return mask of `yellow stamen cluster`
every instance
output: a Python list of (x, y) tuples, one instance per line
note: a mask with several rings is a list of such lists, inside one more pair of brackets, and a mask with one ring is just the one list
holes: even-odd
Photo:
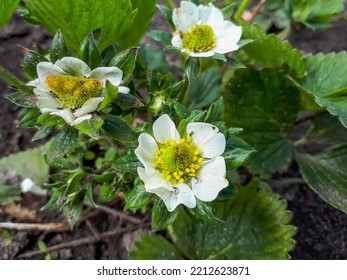
[(67, 76), (49, 75), (46, 79), (46, 85), (63, 103), (65, 108), (73, 109), (77, 109), (81, 107), (85, 102), (91, 98), (100, 97), (102, 92), (103, 86), (102, 81), (100, 80), (88, 78), (82, 78), (71, 76)]
[(191, 136), (181, 139), (179, 143), (172, 141), (167, 142), (159, 148), (156, 152), (157, 156), (154, 161), (154, 165), (163, 175), (165, 179), (170, 181), (174, 183), (180, 182), (181, 183), (187, 182), (191, 177), (195, 177), (204, 159), (200, 156), (201, 150), (195, 146), (192, 140)]
[(206, 52), (210, 50), (216, 46), (216, 38), (213, 30), (211, 26), (205, 24), (201, 24), (194, 27), (188, 32), (185, 34), (183, 34), (183, 46), (190, 51), (197, 53), (204, 52)]

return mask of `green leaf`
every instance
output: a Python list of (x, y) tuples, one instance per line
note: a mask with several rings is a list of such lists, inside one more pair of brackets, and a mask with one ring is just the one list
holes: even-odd
[(154, 40), (159, 42), (165, 45), (171, 45), (172, 36), (171, 33), (165, 31), (155, 30), (156, 31), (151, 31), (149, 34), (150, 37), (154, 39)]
[[(253, 148), (249, 146), (241, 146), (234, 140), (238, 139), (235, 137), (233, 137), (229, 139), (228, 138), (227, 147), (228, 150), (222, 155), (225, 159), (227, 170), (232, 170), (237, 168), (243, 165), (253, 152), (255, 152)], [(228, 149), (230, 146), (233, 146), (232, 150)]]
[(267, 35), (266, 33), (262, 28), (255, 24), (250, 25), (244, 21), (240, 21), (242, 28), (243, 38), (252, 39), (253, 42), (242, 47), (242, 50), (252, 59), (257, 63), (264, 67), (279, 68), (285, 65), (289, 66), (289, 72), (299, 77), (305, 73), (305, 59), (302, 53), (292, 47), (288, 41), (281, 41), (275, 34)]
[(140, 58), (144, 61), (147, 71), (162, 71), (160, 72), (165, 73), (168, 71), (169, 67), (168, 63), (166, 61), (164, 53), (157, 48), (156, 46), (144, 44), (140, 46), (139, 53)]
[(114, 100), (113, 103), (114, 104), (118, 106), (125, 108), (123, 109), (130, 108), (137, 108), (142, 107), (145, 105), (134, 96), (130, 94), (125, 94), (119, 93)]
[(169, 212), (166, 207), (163, 201), (158, 197), (157, 197), (154, 202), (152, 212), (152, 230), (155, 231), (164, 229), (168, 226), (173, 223), (177, 216), (179, 210), (178, 209), (180, 208), (176, 208), (173, 212)]
[(111, 115), (106, 115), (104, 118), (104, 123), (103, 128), (107, 134), (111, 136), (114, 139), (123, 142), (133, 141), (137, 140), (137, 135), (129, 125), (118, 117)]
[(177, 114), (180, 119), (184, 119), (188, 117), (189, 117), (190, 113), (188, 109), (183, 105), (177, 101), (175, 99), (174, 104), (174, 108)]
[(307, 64), (306, 75), (300, 80), (295, 81), (296, 86), (302, 91), (314, 96), (316, 103), (325, 108), (333, 115), (337, 115), (344, 126), (347, 126), (347, 100), (345, 96), (347, 93), (347, 53), (345, 51), (337, 54), (332, 53), (326, 55), (320, 54), (307, 57)]
[(35, 141), (40, 140), (48, 136), (54, 129), (54, 127), (52, 126), (43, 126), (39, 128), (35, 134), (32, 139), (32, 141)]
[(125, 202), (126, 200), (125, 210), (132, 209), (138, 209), (146, 205), (150, 202), (151, 196), (148, 192), (147, 193), (142, 182), (139, 178), (134, 182), (134, 186), (133, 188), (130, 192), (125, 194)]
[(100, 104), (98, 110), (102, 110), (106, 107), (117, 97), (118, 93), (118, 87), (113, 86), (108, 80), (106, 83), (106, 89), (105, 96), (103, 100)]
[(105, 183), (104, 183), (100, 189), (99, 191), (98, 198), (98, 203), (99, 203), (103, 204), (108, 202), (111, 201), (116, 198), (117, 194), (115, 188), (111, 187), (109, 184)]
[(120, 45), (124, 48), (132, 47), (138, 44), (149, 27), (156, 9), (156, 0), (145, 0), (147, 1), (139, 0), (131, 0), (131, 3), (134, 10), (136, 10), (136, 14), (131, 25), (125, 30), (124, 34), (120, 37), (118, 41)]
[(343, 144), (347, 142), (347, 130), (336, 117), (327, 113), (311, 120), (311, 128), (309, 134), (305, 137), (314, 142), (332, 146), (333, 145)]
[(318, 155), (313, 156), (306, 154), (296, 154), (296, 158), (298, 162), (302, 175), (312, 190), (314, 190), (320, 197), (331, 205), (347, 214), (347, 175), (345, 171), (345, 167), (347, 163), (347, 145), (343, 144), (329, 149)]
[(133, 150), (131, 149), (130, 149), (127, 154), (123, 155), (116, 159), (113, 165), (114, 168), (121, 171), (136, 172), (137, 168), (142, 166), (142, 165), (136, 156)]
[(32, 51), (31, 51), (25, 55), (22, 64), (23, 68), (25, 72), (29, 77), (34, 79), (35, 78), (37, 77), (37, 65), (38, 63), (48, 61), (44, 56), (36, 52)]
[(211, 105), (208, 110), (205, 118), (205, 122), (216, 122), (221, 121), (224, 117), (224, 101), (222, 97), (218, 99), (218, 100), (211, 104)]
[(54, 115), (50, 115), (49, 113), (45, 113), (45, 114), (40, 115), (38, 119), (37, 124), (44, 126), (56, 126), (65, 124), (65, 122), (61, 117)]
[(57, 159), (63, 158), (64, 156), (69, 154), (77, 147), (78, 143), (78, 130), (70, 126), (65, 126), (62, 130), (53, 140), (51, 144), (47, 153), (47, 160), (48, 164), (56, 164)]
[(183, 137), (187, 136), (186, 135), (186, 129), (189, 123), (194, 122), (201, 122), (206, 112), (202, 111), (194, 110), (196, 111), (192, 111), (188, 117), (182, 120), (181, 121), (178, 127), (179, 134)]
[(89, 136), (95, 139), (97, 139), (99, 136), (99, 131), (102, 126), (104, 122), (104, 121), (101, 117), (97, 116), (93, 116), (91, 119), (87, 120), (86, 120), (75, 126), (75, 128), (79, 130), (80, 132)]
[[(16, 186), (4, 185), (0, 183), (0, 204), (8, 203), (13, 201), (20, 200), (21, 188)], [(1, 169), (0, 171), (1, 173)]]
[(194, 79), (191, 85), (189, 92), (189, 103), (191, 108), (196, 109), (200, 109), (209, 105), (216, 100), (220, 96), (221, 86), (220, 87), (221, 81), (221, 77), (220, 70), (215, 68), (209, 68), (208, 70)]
[(293, 21), (301, 23), (313, 29), (321, 28), (325, 28), (329, 26), (329, 23), (333, 16), (334, 15), (343, 11), (345, 0), (287, 0), (286, 3), (286, 8), (287, 12), (291, 17)]
[(98, 48), (99, 44), (100, 34), (100, 30), (97, 30), (97, 31), (89, 33), (86, 38), (82, 41), (80, 48), (80, 50), (78, 54), (79, 58), (85, 62), (93, 69), (101, 65), (102, 61), (101, 53), (100, 53)]
[(183, 258), (177, 251), (170, 242), (161, 235), (152, 234), (150, 235), (142, 235), (140, 239), (135, 243), (135, 247), (129, 254), (129, 259), (134, 260), (183, 260)]
[(189, 58), (186, 63), (185, 72), (185, 74), (189, 82), (190, 85), (197, 76), (199, 72), (199, 60), (196, 58)]
[[(20, 176), (22, 180), (29, 178), (34, 181), (37, 186), (41, 186), (48, 181), (49, 168), (42, 154), (46, 149), (46, 147), (40, 147), (42, 148), (37, 148), (13, 154), (7, 157), (3, 157), (0, 161), (0, 184), (6, 181), (13, 181), (15, 177)], [(3, 180), (1, 179), (3, 176)]]
[(123, 51), (119, 53), (114, 57), (110, 63), (110, 66), (115, 66), (122, 70), (123, 72), (123, 83), (127, 82), (128, 80), (131, 76), (134, 70), (137, 57), (138, 53), (138, 48), (132, 48)]
[(33, 94), (22, 91), (16, 91), (16, 92), (9, 94), (5, 96), (6, 98), (7, 99), (18, 106), (27, 108), (31, 108), (36, 106), (36, 96)]
[(66, 216), (67, 214), (67, 220), (71, 229), (73, 228), (83, 209), (84, 195), (84, 193), (78, 193), (74, 199), (71, 203), (71, 205), (67, 211)]
[(50, 59), (53, 63), (60, 59), (61, 59), (64, 57), (70, 56), (70, 52), (62, 35), (60, 30), (58, 30), (55, 35), (51, 43), (49, 51)]
[(295, 228), (287, 224), (291, 221), (291, 214), (286, 209), (286, 203), (283, 201), (268, 188), (259, 189), (252, 185), (239, 189), (238, 193), (227, 202), (219, 202), (215, 203), (216, 217), (224, 221), (224, 223), (197, 223), (182, 213), (176, 220), (170, 229), (170, 233), (174, 242), (176, 248), (181, 252), (189, 259), (226, 259), (230, 260), (241, 259), (288, 259), (288, 253), (294, 246), (294, 242), (291, 238), (295, 233)]
[(277, 70), (266, 69), (262, 71), (250, 70), (242, 70), (238, 71), (227, 87), (224, 95), (225, 101), (225, 105), (228, 109), (225, 113), (225, 121), (229, 127), (240, 127), (244, 129), (238, 136), (244, 140), (256, 150), (250, 157), (251, 168), (254, 173), (258, 173), (262, 176), (268, 176), (274, 172), (284, 170), (289, 164), (292, 156), (291, 137), (292, 130), (299, 107), (299, 98), (298, 91), (294, 89), (285, 77), (283, 71)]
[(236, 2), (233, 2), (223, 8), (222, 11), (223, 15), (225, 19), (226, 20), (230, 20), (231, 17), (234, 11), (237, 4)]
[(163, 5), (157, 5), (157, 7), (162, 13), (163, 14), (170, 25), (171, 29), (175, 30), (175, 26), (172, 19), (173, 11), (170, 9)]
[(14, 12), (19, 2), (19, 0), (2, 0), (1, 4), (0, 15), (0, 28), (4, 25)]
[(33, 109), (29, 109), (25, 115), (18, 124), (17, 127), (26, 128), (31, 127), (35, 127), (37, 123), (38, 119), (41, 114), (40, 110), (36, 108), (31, 108)]
[(124, 32), (130, 25), (133, 19), (133, 11), (130, 0), (105, 1), (85, 0), (24, 0), (31, 14), (37, 18), (43, 26), (44, 26), (53, 34), (60, 28), (68, 46), (75, 51), (77, 51), (81, 43), (88, 33), (98, 29), (102, 29), (102, 37), (100, 43), (100, 50), (105, 49), (109, 44), (118, 40)]
[(190, 217), (194, 219), (198, 222), (204, 221), (215, 222), (224, 222), (215, 217), (213, 210), (213, 208), (207, 203), (197, 200), (196, 203), (197, 201), (196, 207), (191, 209), (189, 208), (184, 208), (184, 209)]

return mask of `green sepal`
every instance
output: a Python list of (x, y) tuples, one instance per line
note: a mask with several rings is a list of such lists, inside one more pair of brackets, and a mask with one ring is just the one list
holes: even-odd
[(34, 94), (26, 92), (20, 90), (13, 93), (9, 94), (5, 96), (6, 98), (7, 99), (18, 106), (26, 108), (29, 108), (36, 107), (36, 97)]
[(37, 64), (41, 62), (46, 62), (48, 61), (45, 56), (33, 51), (31, 51), (25, 55), (22, 64), (22, 66), (25, 72), (29, 77), (33, 79), (37, 77), (38, 76), (37, 69)]
[(136, 156), (133, 149), (129, 149), (127, 153), (124, 155), (123, 155), (116, 159), (113, 165), (113, 169), (114, 168), (117, 170), (131, 172), (136, 172), (136, 171), (138, 167), (142, 167), (142, 165)]
[(132, 48), (123, 51), (117, 54), (111, 61), (109, 65), (117, 67), (123, 71), (123, 83), (127, 82), (131, 76), (134, 70), (136, 61), (137, 60), (138, 52), (139, 48)]
[(151, 31), (149, 34), (150, 37), (154, 39), (154, 40), (159, 42), (165, 45), (171, 45), (172, 35), (171, 33), (165, 31), (155, 30), (156, 31)]
[(33, 109), (28, 109), (27, 113), (25, 115), (18, 124), (17, 127), (25, 128), (34, 127), (36, 126), (38, 119), (41, 114), (40, 110), (36, 108), (31, 108)]
[(95, 139), (97, 139), (99, 136), (99, 131), (101, 128), (104, 122), (104, 121), (101, 117), (97, 115), (93, 115), (92, 119), (86, 120), (76, 125), (75, 128), (79, 130), (80, 132), (89, 136)]
[(151, 198), (151, 194), (146, 191), (143, 182), (138, 178), (134, 181), (134, 186), (130, 192), (125, 193), (125, 200), (126, 204), (124, 210), (134, 209), (138, 209), (142, 207), (147, 205), (150, 202)]

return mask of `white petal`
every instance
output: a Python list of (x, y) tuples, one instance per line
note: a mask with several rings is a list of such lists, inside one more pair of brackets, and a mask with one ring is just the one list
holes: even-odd
[(118, 92), (124, 94), (128, 94), (130, 91), (130, 89), (126, 87), (122, 86), (118, 86)]
[(86, 120), (88, 120), (92, 118), (92, 114), (86, 114), (82, 116), (75, 119), (72, 125), (74, 126), (79, 124)]
[(73, 57), (65, 57), (60, 60), (56, 61), (55, 65), (60, 67), (62, 69), (69, 75), (80, 77), (88, 77), (91, 71), (88, 65), (83, 61), (77, 58)]
[(168, 141), (172, 141), (179, 142), (180, 140), (180, 136), (176, 128), (174, 123), (167, 114), (165, 114), (161, 116), (154, 122), (153, 126), (153, 130), (154, 136), (157, 141), (158, 142), (163, 144)]
[(44, 90), (34, 89), (34, 92), (37, 97), (38, 97), (37, 106), (43, 113), (43, 111), (48, 112), (56, 111), (56, 109), (61, 108), (63, 108), (63, 102), (57, 98), (53, 97), (50, 93), (49, 91)]
[(192, 189), (195, 196), (202, 201), (208, 202), (213, 200), (217, 197), (219, 192), (224, 188), (228, 186), (228, 182), (225, 177), (226, 171), (225, 161), (223, 157), (218, 157), (214, 159), (206, 162), (202, 165), (197, 177), (192, 179)]
[(174, 191), (170, 191), (164, 188), (159, 188), (151, 190), (148, 192), (154, 193), (160, 197), (163, 201), (167, 207), (168, 211), (172, 212), (179, 204), (183, 204), (189, 208), (194, 208), (196, 205), (196, 200), (192, 191), (187, 185), (183, 184), (177, 184), (176, 183)]
[(189, 56), (194, 57), (210, 57), (214, 55), (214, 52), (213, 51), (203, 52), (198, 53), (190, 52), (188, 50)]
[(38, 77), (41, 83), (41, 84), (45, 85), (47, 76), (52, 75), (66, 75), (67, 73), (63, 71), (60, 67), (49, 62), (41, 62), (37, 64), (37, 69)]
[(161, 188), (163, 188), (169, 191), (173, 191), (174, 189), (169, 181), (165, 180), (160, 172), (156, 170), (152, 169), (150, 169), (150, 173), (147, 173), (146, 169), (140, 167), (136, 169), (142, 181), (145, 183), (145, 187), (146, 191), (151, 192), (156, 189)]
[(25, 179), (20, 183), (21, 191), (22, 192), (24, 193), (29, 191), (35, 186), (35, 182), (30, 179), (31, 178), (27, 178)]
[(212, 125), (207, 123), (202, 123), (197, 122), (188, 124), (187, 129), (187, 134), (192, 136), (193, 141), (201, 150), (201, 155), (206, 158), (213, 158), (222, 155), (225, 149), (226, 143), (225, 136), (219, 132), (218, 128)]
[(86, 114), (96, 111), (100, 103), (103, 101), (104, 97), (98, 97), (94, 98), (91, 98), (84, 103), (81, 108), (77, 109), (74, 113), (74, 114), (76, 117), (80, 117)]
[(62, 117), (65, 121), (67, 123), (71, 125), (73, 125), (75, 118), (73, 114), (70, 110), (66, 109), (62, 110), (61, 110), (49, 113), (52, 115), (56, 115)]
[(171, 42), (173, 46), (179, 48), (179, 49), (183, 48), (183, 42), (181, 36), (179, 34), (175, 33), (172, 38)]
[(98, 67), (91, 72), (89, 76), (91, 78), (102, 80), (105, 87), (106, 81), (107, 79), (112, 85), (117, 86), (121, 83), (123, 75), (123, 71), (116, 67)]
[(46, 84), (42, 84), (39, 78), (36, 79), (31, 81), (26, 84), (29, 86), (30, 86), (34, 87), (39, 90), (48, 91), (49, 91), (45, 85)]
[(240, 26), (236, 26), (230, 22), (226, 21), (223, 23), (223, 27), (216, 35), (217, 39), (216, 40), (216, 47), (211, 50), (214, 51), (214, 52), (224, 54), (222, 53), (226, 53), (237, 50), (239, 47), (237, 44), (239, 41), (241, 37), (242, 33), (242, 29)]
[(210, 3), (207, 8), (206, 11), (206, 15), (207, 19), (205, 23), (211, 26), (212, 28), (217, 26), (221, 24), (224, 20), (224, 17), (220, 9), (216, 8), (213, 4)]
[(146, 169), (147, 173), (152, 173), (154, 172), (150, 172), (150, 167), (153, 171), (153, 162), (156, 157), (157, 157), (156, 152), (158, 148), (158, 146), (156, 142), (153, 137), (148, 134), (144, 133), (141, 133), (138, 140), (139, 144), (139, 146), (135, 149), (135, 153), (138, 158), (142, 164), (143, 164)]
[(173, 18), (172, 18), (177, 30), (182, 32), (185, 33), (189, 31), (192, 27), (198, 24), (199, 20), (199, 12), (198, 7), (194, 4), (190, 2), (186, 1), (182, 1), (180, 5), (180, 8), (176, 8), (173, 12)]

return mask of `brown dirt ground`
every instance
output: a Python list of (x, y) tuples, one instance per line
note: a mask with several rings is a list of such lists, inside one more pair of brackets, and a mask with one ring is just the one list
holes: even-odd
[[(125, 259), (133, 243), (141, 232), (148, 231), (149, 214), (135, 216), (130, 214), (125, 217), (119, 217), (118, 212), (108, 213), (102, 210), (93, 209), (86, 207), (82, 214), (83, 220), (73, 231), (64, 230), (60, 232), (24, 231), (11, 231), (12, 241), (11, 245), (5, 245), (4, 240), (0, 236), (0, 259), (17, 259), (21, 258), (36, 259), (41, 259), (45, 256), (41, 254), (32, 256), (24, 255), (38, 249), (36, 244), (38, 240), (42, 240), (49, 246), (63, 244), (63, 248), (52, 253), (52, 259)], [(295, 248), (291, 253), (292, 259), (347, 259), (347, 216), (324, 202), (305, 185), (289, 186), (273, 187), (282, 197), (288, 201), (288, 207), (293, 213), (293, 223), (298, 229), (295, 239), (297, 243)], [(20, 46), (33, 49), (36, 43), (45, 46), (49, 43), (51, 37), (44, 29), (30, 26), (21, 20), (16, 14), (7, 25), (0, 30), (0, 65), (4, 66), (14, 74), (24, 78), (21, 72), (20, 63), (23, 57), (23, 50)], [(15, 128), (19, 118), (20, 110), (3, 97), (12, 90), (0, 79), (0, 157), (37, 146), (41, 143), (30, 142), (35, 130)], [(289, 40), (297, 48), (307, 53), (339, 51), (347, 49), (346, 21), (341, 21), (333, 24), (332, 28), (316, 31), (304, 29), (293, 32)], [(25, 195), (20, 203), (13, 206), (0, 208), (0, 221), (29, 222), (64, 222), (61, 214), (56, 211), (38, 211), (46, 203), (46, 198), (41, 198), (30, 195)], [(109, 206), (113, 210), (122, 209), (122, 200), (118, 199)], [(293, 165), (290, 171), (290, 176), (294, 177), (298, 176), (297, 166)], [(163, 21), (162, 17), (158, 17), (154, 22), (154, 26), (159, 27)], [(129, 220), (128, 216), (134, 217), (140, 221)]]

